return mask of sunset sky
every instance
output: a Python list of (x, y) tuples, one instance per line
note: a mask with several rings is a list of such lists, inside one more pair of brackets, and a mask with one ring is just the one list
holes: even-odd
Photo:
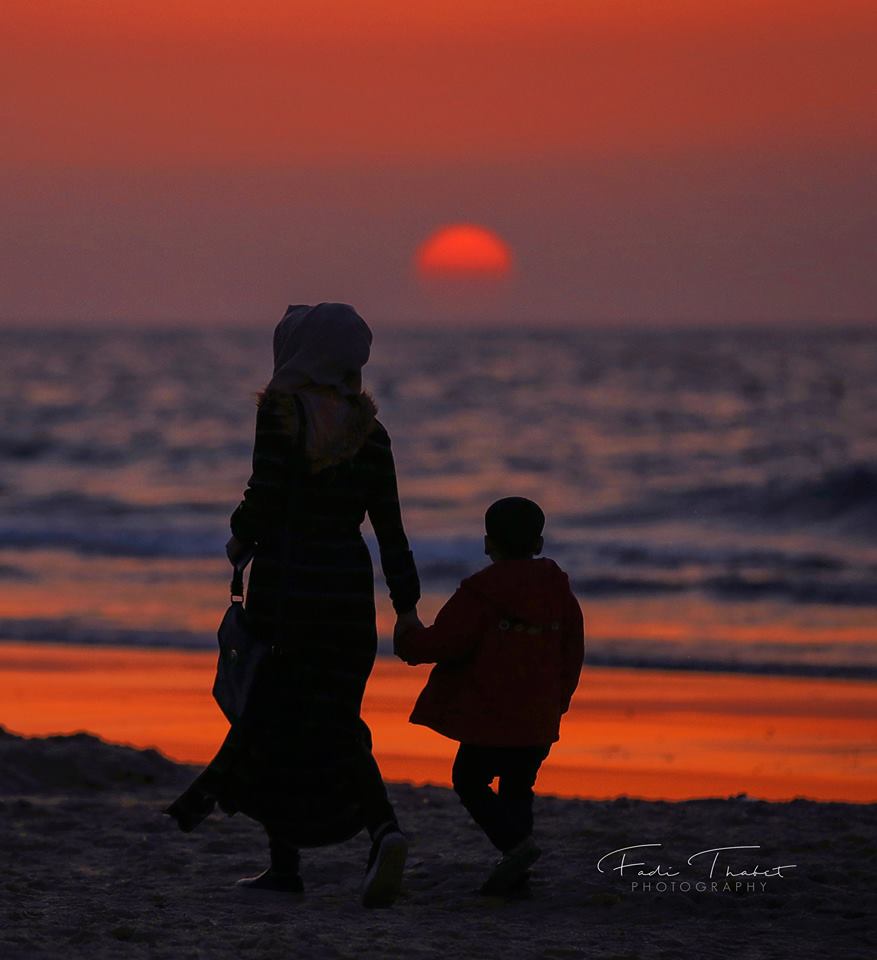
[[(286, 302), (349, 299), (368, 317), (389, 322), (539, 323), (577, 325), (612, 322), (857, 321), (875, 319), (877, 224), (877, 4), (863, 0), (600, 0), (490, 0), (250, 1), (212, 0), (6, 0), (0, 42), (0, 318), (6, 321), (251, 322), (278, 318)], [(506, 241), (516, 266), (504, 279), (425, 284), (414, 254), (438, 226), (456, 223), (482, 224)]]

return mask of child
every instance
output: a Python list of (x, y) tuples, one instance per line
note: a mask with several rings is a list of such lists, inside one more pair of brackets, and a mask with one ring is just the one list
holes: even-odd
[[(461, 743), (451, 772), (453, 785), (464, 806), (502, 855), (480, 892), (495, 895), (509, 892), (525, 880), (529, 866), (541, 855), (531, 836), (533, 824), (533, 788), (540, 765), (559, 736), (559, 722), (578, 683), (584, 652), (583, 617), (566, 575), (550, 558), (535, 559), (543, 547), (544, 514), (536, 503), (514, 496), (496, 501), (485, 514), (485, 552), (494, 563), (464, 581), (438, 614), (432, 627), (411, 628), (399, 623), (394, 640), (396, 654), (409, 664), (436, 663), (409, 719)], [(496, 777), (500, 778), (497, 793), (489, 786)]]

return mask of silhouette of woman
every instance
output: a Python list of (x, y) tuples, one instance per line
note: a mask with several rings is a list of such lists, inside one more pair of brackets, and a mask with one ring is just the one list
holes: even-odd
[(362, 697), (377, 651), (372, 564), (360, 527), (367, 514), (375, 531), (392, 603), (402, 624), (418, 623), (419, 580), (402, 523), (390, 439), (362, 385), (361, 370), (369, 358), (372, 333), (363, 319), (347, 304), (291, 305), (274, 332), (274, 374), (259, 398), (252, 472), (243, 500), (233, 514), (227, 551), (232, 562), (254, 550), (245, 609), (257, 632), (274, 646), (255, 684), (245, 716), (233, 726), (214, 759), (190, 787), (167, 811), (187, 831), (195, 828), (217, 804), (228, 814), (241, 811), (265, 825), (272, 863), (261, 875), (237, 881), (249, 889), (300, 892), (299, 848), (341, 842), (367, 827), (372, 843), (362, 892), (365, 906), (391, 905), (399, 890), (407, 848), (372, 752), (370, 731), (360, 716)]

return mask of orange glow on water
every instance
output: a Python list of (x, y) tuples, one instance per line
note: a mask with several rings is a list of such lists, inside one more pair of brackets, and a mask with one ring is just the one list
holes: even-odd
[(508, 247), (496, 233), (475, 224), (456, 224), (438, 228), (422, 245), (416, 253), (416, 264), (421, 275), (428, 277), (454, 276), (475, 277), (498, 277), (507, 275), (511, 270), (512, 256)]
[[(746, 793), (767, 799), (788, 799), (795, 796), (864, 802), (877, 801), (877, 770), (872, 747), (877, 725), (877, 687), (866, 682), (587, 668), (552, 754), (540, 774), (538, 791), (566, 796), (605, 797), (627, 794), (659, 800)], [(14, 732), (37, 735), (88, 730), (105, 738), (142, 747), (155, 746), (173, 758), (205, 762), (223, 738), (227, 726), (209, 695), (216, 656), (204, 653), (3, 644), (0, 677), (1, 722)], [(376, 754), (387, 779), (448, 784), (454, 743), (406, 721), (428, 670), (379, 659), (367, 691), (364, 714), (374, 734)]]

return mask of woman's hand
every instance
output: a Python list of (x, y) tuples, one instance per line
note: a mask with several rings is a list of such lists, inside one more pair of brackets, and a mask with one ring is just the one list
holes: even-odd
[(229, 560), (235, 566), (242, 563), (252, 555), (253, 549), (253, 545), (242, 542), (233, 535), (226, 544), (226, 553)]
[(422, 629), (424, 625), (418, 616), (416, 608), (408, 612), (397, 614), (397, 618), (394, 630), (394, 639), (399, 635), (417, 629)]

